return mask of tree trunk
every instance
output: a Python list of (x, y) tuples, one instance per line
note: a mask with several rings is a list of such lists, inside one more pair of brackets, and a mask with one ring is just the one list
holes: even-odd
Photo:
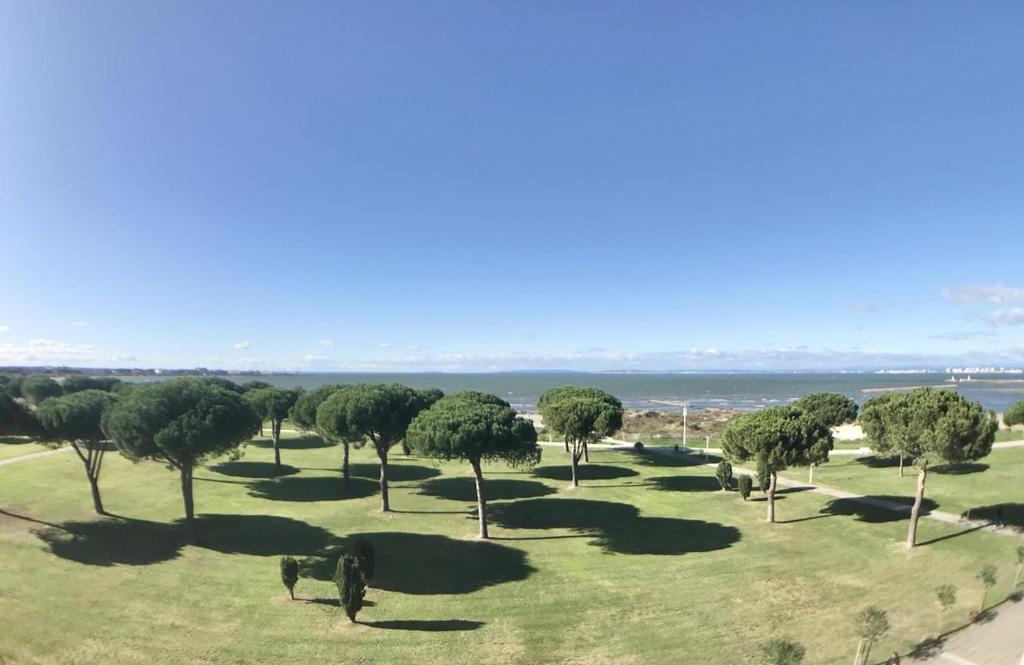
[(917, 529), (920, 512), (923, 501), (926, 481), (927, 477), (927, 466), (922, 466), (918, 473), (917, 486), (915, 500), (912, 508), (906, 544), (906, 549), (910, 550), (915, 546)]
[(767, 520), (770, 524), (775, 522), (775, 495), (777, 483), (777, 475), (774, 471), (770, 472), (769, 483), (767, 494)]
[(381, 499), (381, 512), (389, 512), (390, 508), (388, 491), (387, 460), (387, 451), (378, 448), (378, 454), (380, 461), (380, 477)]
[(904, 455), (901, 453), (899, 456), (899, 477), (904, 477)]
[(861, 637), (858, 642), (857, 649), (853, 663), (853, 665), (861, 665), (862, 661), (861, 659), (863, 648), (864, 641)]
[(815, 464), (812, 462), (809, 466), (809, 477), (808, 484), (813, 484), (813, 479)]
[(105, 514), (105, 513), (100, 494), (98, 484), (98, 479), (90, 475), (89, 480), (93, 504), (95, 512), (99, 514)]
[(565, 453), (570, 453), (570, 450), (568, 438), (563, 439), (564, 445), (564, 449)]
[(98, 484), (99, 471), (102, 458), (102, 451), (97, 449), (101, 444), (97, 443), (89, 444), (84, 444), (87, 454), (83, 454), (82, 450), (77, 443), (72, 443), (71, 446), (76, 454), (82, 462), (90, 485), (92, 500), (95, 512), (99, 514), (105, 514), (100, 495)]
[(488, 539), (488, 535), (486, 503), (483, 487), (483, 479), (479, 461), (470, 461), (474, 472), (478, 506), (479, 528), (479, 535), (481, 539)]
[(289, 587), (289, 591), (291, 600), (295, 600), (294, 589), (293, 587)]
[(571, 467), (572, 483), (572, 487), (579, 487), (577, 471), (578, 463), (580, 456), (576, 449), (576, 445), (574, 443), (574, 448), (571, 454)]
[(983, 589), (979, 611), (979, 615), (985, 612), (985, 608), (986, 604), (988, 587), (983, 585)]
[(279, 471), (281, 466), (280, 451), (280, 441), (281, 421), (275, 420), (271, 422), (272, 429), (272, 433), (275, 461), (275, 468)]
[(184, 503), (186, 522), (190, 536), (194, 540), (195, 538), (194, 511), (194, 506), (192, 486), (192, 470), (191, 466), (180, 466), (181, 489)]
[(343, 479), (347, 482), (350, 476), (349, 463), (350, 443), (346, 440), (342, 440), (343, 450), (342, 470)]
[(862, 665), (866, 665), (868, 661), (871, 648), (873, 645), (873, 641), (869, 639), (865, 641), (864, 650), (862, 656)]
[(588, 463), (590, 462), (589, 457), (589, 451), (588, 444), (585, 440), (583, 443), (583, 449), (584, 461)]
[(259, 428), (259, 436), (262, 437), (264, 436), (264, 424), (262, 419), (261, 417)]

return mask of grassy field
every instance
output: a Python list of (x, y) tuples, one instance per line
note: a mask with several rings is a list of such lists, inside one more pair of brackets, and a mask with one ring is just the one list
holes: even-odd
[(1019, 441), (1024, 439), (1024, 431), (1020, 430), (998, 430), (996, 434), (995, 440), (997, 443), (1002, 442)]
[(27, 438), (9, 436), (11, 437), (0, 437), (0, 461), (28, 454), (44, 451), (48, 449), (44, 446), (34, 442)]
[[(996, 506), (1003, 505), (1004, 518), (1008, 523), (1024, 525), (1024, 448), (994, 449), (990, 455), (976, 462), (948, 467), (938, 467), (929, 471), (926, 487), (926, 498), (940, 510), (960, 515), (970, 509), (973, 517), (993, 518)], [(915, 493), (917, 472), (914, 467), (905, 468), (905, 476), (900, 479), (895, 461), (866, 457), (857, 458), (837, 457), (815, 470), (815, 483), (867, 495), (882, 496), (912, 504)], [(790, 472), (789, 476), (799, 479), (803, 474)]]
[[(0, 654), (7, 663), (446, 663), (610, 663), (696, 662), (722, 665), (749, 662), (759, 643), (778, 635), (793, 636), (807, 646), (809, 664), (847, 664), (857, 644), (849, 618), (868, 603), (887, 608), (894, 632), (875, 650), (907, 649), (934, 629), (937, 615), (932, 589), (948, 581), (962, 590), (953, 616), (962, 621), (981, 596), (974, 574), (985, 562), (998, 565), (1001, 579), (991, 598), (1005, 598), (1013, 572), (1012, 539), (923, 520), (920, 538), (925, 545), (908, 554), (902, 548), (906, 523), (892, 514), (833, 503), (812, 492), (783, 492), (777, 525), (764, 524), (765, 503), (718, 491), (710, 470), (654, 454), (595, 451), (578, 490), (569, 490), (565, 456), (549, 446), (535, 474), (487, 468), (493, 541), (477, 542), (469, 466), (394, 457), (391, 515), (379, 513), (373, 459), (366, 450), (355, 451), (352, 483), (344, 489), (337, 473), (340, 451), (311, 439), (293, 438), (282, 453), (288, 474), (274, 479), (266, 440), (252, 443), (239, 462), (219, 461), (195, 474), (200, 543), (186, 546), (175, 523), (182, 510), (176, 475), (157, 463), (132, 464), (112, 453), (100, 480), (108, 509), (121, 517), (94, 519), (82, 470), (73, 455), (57, 455), (0, 469), (0, 611), (5, 618)], [(377, 574), (358, 625), (351, 625), (339, 610), (330, 577), (339, 548), (359, 533), (367, 535), (378, 549)], [(285, 553), (301, 557), (304, 574), (293, 603), (279, 581), (277, 558)]]

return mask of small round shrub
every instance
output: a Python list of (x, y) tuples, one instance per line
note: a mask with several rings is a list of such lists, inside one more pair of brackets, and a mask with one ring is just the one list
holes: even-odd
[(737, 476), (737, 484), (738, 490), (744, 501), (748, 499), (752, 491), (753, 481), (749, 475), (744, 474)]
[(291, 599), (294, 600), (294, 588), (298, 580), (298, 563), (296, 559), (290, 556), (285, 556), (280, 559), (280, 574), (282, 582), (289, 592)]
[(718, 463), (716, 470), (716, 477), (723, 491), (731, 489), (731, 485), (733, 477), (732, 466), (728, 461), (723, 460)]

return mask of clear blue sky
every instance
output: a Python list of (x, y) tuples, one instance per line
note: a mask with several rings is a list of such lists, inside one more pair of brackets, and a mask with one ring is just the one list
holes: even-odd
[(991, 362), (1024, 366), (1024, 3), (924, 2), (103, 2), (4, 0), (0, 13), (0, 363), (286, 369), (801, 368)]

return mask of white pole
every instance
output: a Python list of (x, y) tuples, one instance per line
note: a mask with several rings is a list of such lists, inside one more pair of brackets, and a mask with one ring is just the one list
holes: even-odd
[(688, 402), (683, 402), (683, 416), (684, 420), (683, 427), (683, 447), (685, 451), (687, 444), (687, 426), (688, 406)]

